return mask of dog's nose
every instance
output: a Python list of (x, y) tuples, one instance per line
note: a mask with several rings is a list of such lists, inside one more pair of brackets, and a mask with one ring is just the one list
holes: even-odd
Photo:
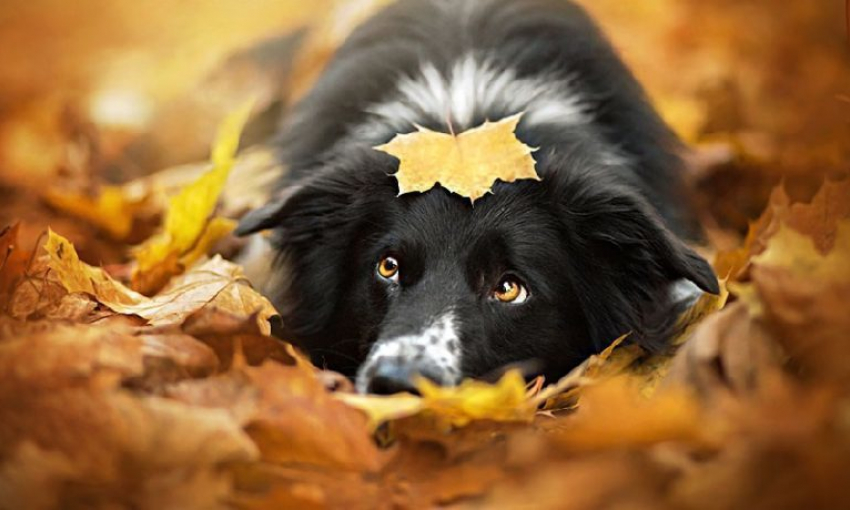
[(429, 370), (397, 363), (393, 361), (387, 361), (378, 364), (368, 383), (367, 392), (379, 395), (388, 395), (405, 392), (416, 395), (420, 394), (415, 385), (415, 382), (418, 377), (424, 377), (433, 381), (438, 381), (438, 375)]

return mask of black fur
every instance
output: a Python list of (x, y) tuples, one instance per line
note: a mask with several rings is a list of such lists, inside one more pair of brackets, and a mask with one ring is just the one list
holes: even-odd
[[(507, 364), (533, 360), (549, 378), (556, 378), (624, 333), (648, 349), (661, 350), (671, 333), (677, 309), (669, 294), (670, 283), (686, 278), (708, 292), (718, 292), (717, 281), (709, 265), (682, 242), (698, 230), (683, 200), (678, 141), (649, 105), (640, 87), (584, 12), (579, 7), (561, 0), (402, 0), (365, 24), (350, 37), (312, 91), (284, 123), (278, 145), (291, 173), (279, 199), (245, 217), (239, 230), (242, 235), (270, 227), (287, 284), (270, 289), (284, 317), (287, 334), (307, 348), (316, 362), (353, 376), (376, 339), (414, 331), (426, 319), (451, 307), (460, 318), (464, 376), (482, 376)], [(380, 139), (360, 140), (349, 135), (371, 119), (368, 106), (392, 100), (400, 76), (415, 76), (424, 60), (446, 73), (459, 55), (479, 51), (522, 77), (546, 76), (573, 86), (594, 122), (580, 126), (519, 124), (518, 138), (540, 149), (534, 154), (541, 180), (501, 184), (475, 205), (438, 187), (426, 193), (397, 196), (397, 160), (371, 148), (415, 127), (411, 122)], [(424, 114), (416, 123), (444, 132), (458, 131), (518, 112), (496, 107), (476, 112), (469, 126), (443, 116)], [(489, 300), (493, 287), (506, 272), (518, 276), (528, 287), (531, 297), (522, 305), (507, 305)], [(388, 253), (401, 261), (400, 282), (394, 286), (376, 277), (375, 264)], [(612, 162), (612, 152), (625, 156)]]

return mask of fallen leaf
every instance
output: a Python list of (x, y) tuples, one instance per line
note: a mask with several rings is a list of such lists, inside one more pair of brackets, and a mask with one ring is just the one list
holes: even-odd
[(495, 384), (466, 378), (459, 386), (441, 387), (421, 377), (417, 385), (422, 397), (408, 394), (400, 394), (387, 396), (349, 394), (339, 394), (335, 397), (347, 405), (363, 411), (368, 418), (369, 426), (373, 432), (382, 423), (423, 414), (429, 419), (433, 419), (442, 426), (464, 427), (474, 421), (483, 420), (502, 422), (515, 422), (531, 421), (537, 405), (528, 399), (524, 380), (519, 370), (510, 370)]
[(662, 495), (674, 475), (655, 463), (645, 455), (627, 451), (612, 451), (596, 455), (546, 462), (540, 462), (526, 466), (515, 477), (507, 477), (494, 485), (477, 507), (504, 510), (531, 508), (538, 510), (572, 510), (605, 508), (639, 510), (664, 510), (669, 508)]
[(132, 277), (133, 287), (145, 294), (153, 294), (164, 286), (169, 278), (179, 273), (205, 254), (206, 250), (235, 227), (235, 223), (228, 220), (209, 218), (213, 213), (234, 163), (241, 133), (253, 106), (249, 103), (224, 119), (220, 129), (211, 154), (212, 168), (170, 200), (164, 221), (164, 230), (133, 250), (137, 264)]
[(120, 283), (112, 279), (103, 269), (91, 267), (80, 260), (74, 247), (69, 241), (49, 229), (44, 248), (49, 258), (48, 267), (53, 271), (68, 293), (85, 293), (94, 297), (100, 302), (114, 310), (123, 313), (131, 313), (128, 308), (147, 300), (144, 296), (129, 289)]
[(209, 304), (235, 314), (253, 316), (262, 334), (270, 334), (268, 319), (277, 313), (269, 301), (251, 288), (239, 267), (217, 256), (194, 267), (188, 272), (172, 280), (159, 294), (150, 298), (129, 289), (113, 279), (101, 269), (92, 267), (80, 261), (72, 244), (50, 230), (45, 247), (51, 260), (48, 265), (68, 293), (86, 293), (116, 312), (124, 314), (138, 315), (154, 326), (179, 325), (192, 314)]
[(277, 313), (269, 301), (252, 289), (244, 276), (240, 267), (216, 255), (211, 259), (195, 266), (184, 274), (174, 279), (154, 297), (145, 300), (134, 307), (123, 309), (121, 313), (133, 313), (145, 318), (152, 325), (182, 324), (189, 316), (208, 305), (214, 306), (233, 314), (251, 317), (255, 320), (262, 334), (269, 334), (271, 329), (268, 319)]
[(754, 291), (747, 300), (758, 305), (752, 312), (764, 320), (769, 330), (788, 354), (791, 362), (805, 378), (850, 382), (850, 370), (846, 362), (850, 354), (850, 345), (845, 338), (850, 326), (850, 315), (846, 310), (846, 303), (850, 301), (850, 220), (846, 219), (838, 223), (833, 249), (825, 256), (819, 251), (812, 239), (782, 225), (777, 233), (770, 239), (767, 249), (753, 260), (751, 275), (752, 283), (744, 287), (751, 286)]
[(0, 466), (0, 491), (4, 496), (4, 504), (14, 503), (13, 508), (39, 508), (33, 505), (41, 501), (45, 510), (85, 502), (86, 507), (180, 508), (193, 509), (225, 508), (225, 503), (232, 493), (232, 479), (226, 468), (236, 462), (247, 462), (257, 457), (256, 447), (224, 410), (191, 407), (172, 401), (153, 397), (137, 398), (122, 392), (95, 392), (68, 386), (53, 393), (29, 394), (28, 401), (5, 401), (0, 417), (4, 448), (3, 462)]
[(209, 222), (200, 237), (190, 251), (181, 255), (179, 262), (182, 267), (189, 267), (197, 261), (208, 254), (216, 243), (228, 235), (238, 226), (236, 221), (228, 218), (214, 217)]
[[(634, 349), (623, 350), (621, 354), (619, 348), (629, 335), (623, 335), (614, 341), (599, 354), (593, 355), (571, 371), (557, 382), (546, 387), (539, 393), (530, 397), (537, 407), (541, 407), (545, 410), (567, 409), (574, 407), (581, 387), (596, 378), (618, 375), (635, 360), (642, 353)], [(608, 359), (617, 351), (617, 358), (616, 363), (609, 364)]]
[(334, 395), (339, 400), (351, 407), (359, 409), (365, 413), (368, 419), (368, 426), (373, 433), (379, 426), (387, 422), (415, 415), (424, 409), (425, 405), (421, 397), (408, 394), (399, 394), (387, 396), (346, 393)]
[(465, 380), (457, 387), (441, 387), (421, 377), (417, 386), (422, 396), (425, 410), (440, 421), (460, 428), (475, 420), (512, 421), (531, 421), (536, 409), (526, 398), (526, 384), (519, 370), (509, 370), (495, 385), (470, 379)]
[(26, 508), (55, 508), (72, 502), (101, 507), (118, 504), (140, 508), (213, 508), (221, 506), (233, 487), (225, 467), (231, 463), (257, 458), (256, 448), (232, 418), (223, 410), (195, 408), (173, 401), (134, 394), (126, 389), (141, 380), (171, 379), (178, 369), (186, 376), (209, 374), (217, 362), (209, 349), (194, 339), (134, 334), (134, 328), (17, 321), (0, 325), (0, 330), (13, 334), (0, 341), (0, 466), (0, 493), (4, 494), (2, 505), (19, 502)]
[(772, 191), (768, 205), (758, 220), (751, 222), (747, 236), (742, 246), (734, 250), (719, 253), (715, 262), (715, 267), (719, 275), (729, 275), (733, 282), (740, 278), (749, 266), (751, 258), (760, 254), (766, 249), (767, 244), (783, 224), (812, 239), (820, 253), (827, 253), (832, 247), (835, 241), (837, 223), (843, 218), (850, 217), (850, 178), (839, 181), (825, 181), (809, 203), (793, 203), (782, 185), (778, 186)]
[(60, 210), (83, 220), (102, 229), (115, 239), (120, 241), (128, 238), (131, 233), (135, 219), (143, 211), (149, 209), (150, 195), (136, 196), (129, 194), (125, 188), (117, 186), (101, 186), (94, 197), (89, 194), (55, 188), (49, 188), (42, 196), (48, 204)]
[(812, 239), (782, 224), (774, 236), (770, 239), (766, 250), (753, 258), (753, 264), (760, 267), (775, 267), (786, 268), (801, 276), (811, 280), (817, 280), (825, 283), (830, 282), (850, 282), (850, 220), (842, 220), (836, 225), (834, 237), (834, 248), (825, 255), (820, 252)]
[(399, 159), (399, 169), (395, 175), (399, 184), (399, 194), (428, 191), (438, 184), (453, 192), (470, 199), (472, 203), (491, 192), (491, 187), (496, 181), (511, 182), (522, 179), (540, 180), (535, 169), (535, 162), (531, 154), (534, 150), (521, 142), (514, 133), (523, 115), (518, 114), (496, 122), (486, 122), (480, 126), (456, 135), (440, 133), (417, 126), (417, 132), (397, 135), (388, 143), (375, 148)]
[(685, 390), (672, 390), (659, 393), (648, 399), (642, 395), (640, 386), (627, 376), (620, 376), (601, 381), (584, 389), (579, 410), (565, 420), (555, 438), (558, 445), (570, 451), (591, 450), (629, 446), (642, 446), (670, 440), (706, 442), (716, 441), (709, 433), (713, 428), (706, 426), (707, 418), (702, 413), (698, 405)]
[(690, 338), (677, 352), (673, 359), (669, 370), (660, 384), (661, 388), (686, 387), (694, 388), (702, 398), (713, 399), (734, 394), (742, 395), (757, 391), (765, 378), (780, 370), (783, 364), (783, 354), (762, 323), (753, 317), (744, 303), (736, 302), (721, 312), (710, 317), (695, 330)]
[(282, 364), (293, 365), (297, 363), (297, 358), (291, 354), (291, 345), (268, 335), (268, 320), (261, 319), (256, 315), (235, 314), (215, 305), (217, 298), (187, 318), (181, 328), (183, 332), (199, 339), (214, 350), (223, 368), (230, 368), (234, 359), (241, 354), (248, 365), (259, 365), (268, 360), (274, 360)]
[(5, 311), (8, 307), (12, 292), (19, 280), (23, 277), (32, 255), (29, 251), (22, 249), (18, 242), (19, 223), (14, 225), (5, 227), (0, 233), (0, 311)]
[(283, 465), (305, 464), (343, 470), (376, 470), (378, 466), (378, 452), (372, 441), (365, 417), (358, 411), (338, 401), (326, 390), (313, 369), (305, 369), (299, 366), (284, 366), (268, 361), (259, 367), (240, 367), (216, 377), (197, 381), (187, 381), (168, 391), (169, 395), (187, 403), (230, 410), (258, 446), (265, 461)]

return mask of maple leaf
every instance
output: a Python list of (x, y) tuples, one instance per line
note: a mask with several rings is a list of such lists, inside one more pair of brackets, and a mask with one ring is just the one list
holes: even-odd
[(496, 181), (511, 182), (522, 179), (541, 180), (535, 169), (535, 162), (531, 154), (535, 150), (522, 143), (514, 133), (522, 117), (521, 113), (496, 122), (486, 122), (482, 125), (454, 136), (432, 131), (417, 125), (417, 132), (398, 135), (389, 142), (375, 148), (399, 159), (399, 168), (395, 175), (399, 185), (399, 194), (428, 191), (438, 183), (447, 189), (470, 199), (472, 203), (491, 192), (491, 187)]
[(192, 314), (211, 303), (216, 307), (241, 315), (254, 317), (260, 330), (265, 334), (271, 333), (268, 318), (277, 314), (270, 302), (251, 288), (239, 267), (217, 256), (193, 268), (188, 272), (173, 280), (158, 294), (151, 298), (133, 291), (110, 277), (103, 269), (91, 267), (80, 260), (72, 244), (66, 239), (49, 230), (45, 248), (49, 257), (48, 265), (68, 293), (86, 293), (116, 312), (140, 316), (153, 325), (180, 324)]
[(230, 233), (237, 226), (234, 221), (218, 218), (210, 220), (234, 163), (241, 132), (251, 112), (252, 103), (248, 103), (227, 117), (222, 124), (212, 150), (211, 160), (212, 168), (170, 200), (164, 221), (164, 230), (133, 250), (137, 264), (132, 277), (133, 287), (145, 294), (151, 294), (163, 287), (170, 277), (180, 273), (206, 253), (215, 242)]
[(49, 258), (48, 267), (54, 271), (58, 279), (69, 293), (85, 293), (93, 296), (107, 306), (119, 312), (144, 300), (144, 296), (129, 289), (113, 279), (102, 269), (92, 267), (82, 262), (72, 244), (66, 239), (49, 229), (48, 236), (44, 246)]
[(765, 251), (753, 258), (753, 263), (758, 266), (767, 267), (785, 267), (806, 278), (827, 282), (846, 282), (850, 281), (850, 249), (850, 220), (842, 220), (837, 224), (833, 249), (823, 256), (811, 238), (800, 233), (785, 224), (781, 224), (776, 234), (771, 238)]
[(832, 250), (824, 256), (812, 239), (799, 233), (783, 224), (769, 242), (766, 250), (754, 259), (751, 274), (752, 283), (741, 285), (743, 300), (752, 315), (767, 323), (773, 335), (805, 377), (832, 381), (850, 382), (850, 370), (846, 362), (850, 353), (850, 346), (846, 339), (846, 333), (850, 327), (850, 317), (846, 310), (846, 304), (850, 299), (850, 218), (838, 222)]
[(506, 421), (528, 421), (533, 417), (536, 406), (527, 399), (525, 382), (519, 370), (510, 370), (495, 384), (469, 379), (464, 380), (459, 386), (441, 387), (423, 378), (419, 379), (418, 386), (421, 397), (405, 394), (382, 396), (341, 394), (336, 397), (349, 405), (365, 412), (373, 429), (378, 425), (385, 422), (424, 413), (445, 425), (463, 427), (476, 420)]

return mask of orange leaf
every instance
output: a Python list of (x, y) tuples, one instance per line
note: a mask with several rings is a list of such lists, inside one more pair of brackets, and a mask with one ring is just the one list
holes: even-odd
[(31, 257), (31, 253), (26, 250), (22, 250), (18, 244), (19, 223), (5, 228), (0, 232), (0, 310), (5, 310), (16, 282), (25, 274), (27, 264)]

